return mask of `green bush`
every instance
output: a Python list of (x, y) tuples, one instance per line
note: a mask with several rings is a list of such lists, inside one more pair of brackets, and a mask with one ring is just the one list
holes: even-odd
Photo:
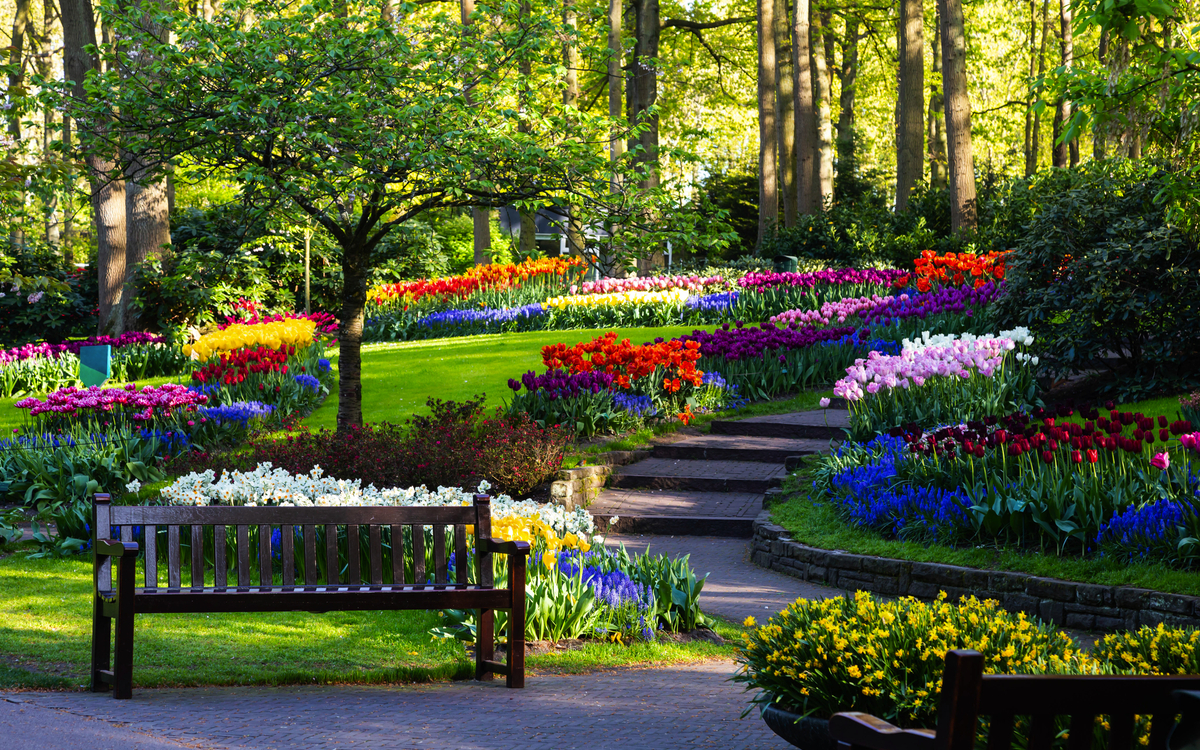
[(1000, 312), (1010, 324), (1027, 326), (1041, 343), (1044, 369), (1056, 374), (1108, 367), (1116, 377), (1111, 386), (1125, 398), (1136, 398), (1155, 391), (1195, 384), (1196, 365), (1200, 362), (1200, 338), (1195, 337), (1195, 321), (1200, 318), (1200, 252), (1195, 241), (1168, 222), (1159, 196), (1169, 191), (1177, 178), (1170, 172), (1150, 165), (1116, 161), (1093, 164), (1052, 179), (1066, 187), (1040, 208), (1008, 259), (1006, 278), (1008, 294), (1000, 303)]

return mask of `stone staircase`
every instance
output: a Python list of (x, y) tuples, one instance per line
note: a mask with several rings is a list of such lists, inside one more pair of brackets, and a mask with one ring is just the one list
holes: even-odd
[[(750, 538), (767, 491), (780, 486), (794, 458), (829, 450), (830, 443), (844, 436), (843, 428), (848, 426), (848, 412), (837, 408), (712, 422), (712, 433), (655, 447), (648, 458), (612, 469), (606, 488), (601, 490), (588, 507), (600, 527), (624, 534), (694, 535)], [(613, 527), (607, 524), (613, 515), (619, 519)]]

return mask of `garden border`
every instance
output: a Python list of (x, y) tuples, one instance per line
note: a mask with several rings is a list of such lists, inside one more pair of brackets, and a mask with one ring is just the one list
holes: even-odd
[(594, 501), (605, 486), (614, 467), (627, 465), (651, 456), (652, 450), (648, 449), (626, 451), (609, 451), (588, 456), (587, 460), (592, 464), (568, 469), (559, 469), (550, 488), (550, 502), (565, 506), (567, 510), (587, 507)]
[(1200, 597), (1160, 592), (1141, 588), (1080, 583), (1016, 572), (981, 569), (938, 563), (919, 562), (815, 548), (793, 540), (785, 528), (771, 521), (770, 512), (764, 511), (755, 519), (751, 560), (757, 565), (804, 580), (849, 590), (862, 590), (886, 596), (908, 596), (931, 601), (943, 590), (953, 600), (969, 595), (996, 600), (1006, 610), (1023, 613), (1063, 627), (1100, 631), (1133, 630), (1145, 625), (1200, 626)]

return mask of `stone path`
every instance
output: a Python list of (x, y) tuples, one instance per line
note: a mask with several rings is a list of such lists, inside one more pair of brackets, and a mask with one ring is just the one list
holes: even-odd
[(619, 519), (615, 529), (618, 533), (711, 535), (750, 539), (754, 520), (761, 512), (766, 491), (779, 486), (787, 473), (785, 466), (796, 457), (827, 451), (832, 442), (844, 436), (843, 428), (849, 426), (849, 414), (843, 409), (826, 409), (712, 422), (711, 433), (656, 446), (650, 458), (614, 470), (607, 487), (588, 508), (602, 525), (613, 515)]
[(472, 682), (406, 686), (345, 686), (136, 690), (131, 701), (115, 701), (109, 695), (84, 693), (0, 693), (1, 748), (154, 748), (409, 748), (559, 750), (703, 748), (775, 750), (790, 747), (771, 732), (756, 714), (740, 719), (747, 702), (740, 685), (727, 682), (736, 665), (721, 661), (649, 670), (624, 670), (586, 676), (540, 675), (529, 678), (525, 690), (507, 690), (501, 682), (488, 684)]

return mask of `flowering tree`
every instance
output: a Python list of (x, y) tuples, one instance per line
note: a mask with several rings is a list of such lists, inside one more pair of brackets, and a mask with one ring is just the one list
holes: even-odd
[(403, 4), (386, 18), (377, 4), (340, 0), (232, 0), (211, 20), (145, 6), (140, 13), (113, 14), (117, 43), (107, 52), (125, 63), (90, 79), (89, 117), (115, 123), (93, 137), (121, 144), (122, 153), (155, 171), (185, 153), (197, 170), (234, 170), (241, 180), (244, 198), (262, 207), (288, 203), (321, 224), (340, 246), (344, 279), (340, 316), (340, 431), (361, 423), (360, 349), (368, 280), (376, 246), (391, 228), (433, 207), (519, 205), (534, 206), (569, 197), (574, 202), (614, 201), (612, 185), (636, 182), (615, 180), (604, 150), (609, 138), (609, 121), (565, 108), (558, 95), (527, 96), (519, 109), (517, 92), (537, 86), (555, 87), (559, 21), (509, 6), (481, 8), (469, 26), (455, 16)]

